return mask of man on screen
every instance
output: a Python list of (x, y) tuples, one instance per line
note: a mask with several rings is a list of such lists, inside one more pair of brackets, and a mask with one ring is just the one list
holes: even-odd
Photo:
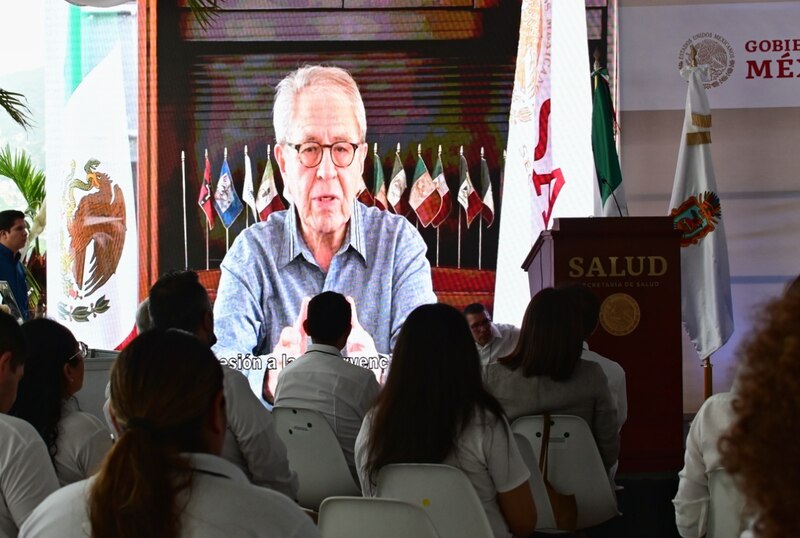
[[(405, 218), (355, 202), (367, 152), (365, 108), (356, 83), (346, 71), (335, 67), (305, 66), (288, 75), (278, 86), (273, 113), (276, 141), (275, 156), (292, 203), (288, 210), (272, 213), (267, 220), (243, 230), (222, 262), (220, 283), (214, 309), (215, 331), (219, 339), (214, 349), (219, 357), (236, 357), (239, 353), (263, 356), (260, 373), (250, 372), (251, 386), (260, 395), (264, 370), (281, 368), (284, 355), (294, 358), (305, 352), (306, 336), (302, 328), (304, 306), (310, 298), (324, 291), (335, 291), (349, 297), (353, 306), (352, 329), (345, 356), (370, 356), (390, 353), (404, 319), (418, 305), (435, 302), (425, 242)], [(277, 372), (268, 377), (272, 391)]]

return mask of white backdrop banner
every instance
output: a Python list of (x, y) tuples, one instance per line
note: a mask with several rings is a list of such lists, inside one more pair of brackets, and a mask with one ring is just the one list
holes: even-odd
[(711, 77), (705, 86), (715, 109), (734, 108), (799, 107), (800, 100), (800, 2), (776, 2), (770, 3), (717, 4), (646, 7), (624, 7), (620, 9), (621, 79), (620, 98), (622, 110), (667, 110), (684, 108), (686, 84), (678, 71), (689, 62), (690, 45), (694, 45), (698, 52), (697, 62), (710, 65)]

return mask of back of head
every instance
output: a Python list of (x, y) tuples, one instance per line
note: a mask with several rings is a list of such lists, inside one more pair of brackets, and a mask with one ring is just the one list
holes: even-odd
[(480, 303), (471, 303), (463, 311), (464, 315), (473, 314), (477, 314), (488, 313), (484, 305)]
[(786, 293), (781, 297), (770, 302), (759, 315), (754, 331), (739, 351), (742, 362), (735, 385), (733, 407), (735, 414), (734, 422), (719, 444), (723, 467), (734, 475), (748, 502), (757, 515), (754, 527), (757, 536), (767, 538), (794, 536), (800, 527), (800, 512), (796, 509), (800, 501), (800, 468), (797, 464), (797, 432), (800, 428), (800, 293)]
[(153, 329), (135, 338), (118, 356), (111, 373), (111, 412), (122, 434), (107, 456), (92, 488), (89, 502), (93, 536), (179, 536), (181, 507), (176, 502), (177, 494), (192, 483), (189, 462), (179, 453), (208, 451), (204, 436), (204, 425), (217, 394), (222, 390), (223, 376), (221, 367), (211, 351), (195, 337), (182, 331)]
[(574, 301), (579, 305), (582, 320), (583, 334), (583, 338), (586, 339), (593, 333), (599, 320), (600, 306), (600, 302), (594, 293), (587, 286), (580, 284), (573, 284), (559, 288), (572, 296)]
[(19, 219), (23, 219), (26, 217), (22, 211), (14, 210), (9, 209), (9, 210), (0, 211), (0, 231), (4, 231), (9, 232), (14, 225)]
[(65, 396), (65, 385), (64, 366), (70, 358), (74, 358), (78, 344), (72, 333), (64, 326), (51, 319), (41, 318), (25, 322), (21, 329), (25, 337), (28, 349), (28, 356), (25, 366), (25, 374), (20, 382), (16, 402), (9, 413), (27, 421), (35, 427), (45, 442), (52, 458), (56, 454), (59, 431), (58, 424), (62, 414), (62, 401)]
[(524, 377), (539, 376), (547, 376), (556, 381), (562, 381), (570, 378), (582, 353), (583, 329), (582, 318), (578, 304), (568, 292), (551, 288), (545, 288), (535, 295), (527, 307), (520, 331), (520, 335), (516, 348), (509, 356), (501, 358), (497, 361), (514, 370), (520, 368)]
[(276, 139), (279, 144), (287, 143), (291, 131), (296, 98), (303, 90), (322, 91), (334, 90), (339, 91), (350, 98), (360, 131), (360, 143), (366, 139), (366, 111), (357, 84), (349, 73), (343, 69), (337, 67), (316, 65), (307, 65), (296, 70), (288, 75), (278, 84), (273, 111), (273, 122)]
[(8, 352), (11, 356), (10, 363), (14, 368), (24, 364), (27, 356), (27, 346), (24, 335), (18, 322), (10, 315), (0, 310), (0, 355)]
[(149, 311), (152, 327), (164, 329), (173, 328), (195, 333), (202, 323), (205, 315), (212, 310), (206, 289), (200, 283), (197, 274), (192, 271), (173, 271), (162, 275), (151, 288), (149, 294)]
[(152, 327), (152, 322), (149, 310), (149, 297), (146, 297), (139, 305), (136, 310), (135, 323), (138, 335)]
[(352, 309), (350, 304), (344, 296), (335, 292), (327, 291), (313, 297), (308, 305), (306, 330), (315, 343), (333, 345), (350, 331)]
[(445, 304), (430, 304), (418, 307), (407, 318), (399, 334), (392, 358), (392, 364), (386, 383), (374, 404), (367, 467), (373, 481), (380, 467), (392, 463), (439, 463), (456, 447), (459, 434), (472, 420), (477, 412), (488, 411), (498, 417), (503, 415), (501, 406), (483, 387), (478, 353), (464, 317), (459, 311)]

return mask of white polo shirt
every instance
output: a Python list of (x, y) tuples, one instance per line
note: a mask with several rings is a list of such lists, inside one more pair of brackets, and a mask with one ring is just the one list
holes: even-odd
[(357, 478), (354, 460), (354, 445), (364, 417), (381, 389), (372, 371), (347, 362), (336, 347), (320, 344), (311, 344), (307, 352), (285, 367), (277, 380), (275, 406), (298, 407), (312, 409), (323, 415), (332, 428), (341, 446), (347, 463), (354, 477)]
[[(280, 538), (320, 537), (319, 532), (311, 519), (290, 499), (273, 491), (250, 484), (244, 474), (232, 464), (212, 454), (192, 453), (183, 455), (188, 457), (194, 470), (191, 491), (185, 490), (180, 495), (189, 495), (189, 499), (177, 499), (180, 505), (186, 504), (180, 519), (182, 537), (226, 538), (232, 536), (269, 537)], [(91, 478), (65, 487), (50, 496), (36, 508), (20, 530), (19, 537), (56, 538), (85, 538), (91, 534), (91, 528), (86, 508), (88, 492), (95, 478)]]
[(509, 324), (499, 324), (491, 323), (491, 329), (492, 338), (487, 344), (482, 346), (476, 343), (482, 366), (487, 366), (488, 364), (496, 362), (498, 358), (509, 355), (515, 348), (519, 338), (520, 332), (519, 328)]
[(584, 341), (581, 359), (597, 363), (602, 369), (607, 379), (610, 392), (617, 409), (617, 419), (620, 431), (627, 418), (627, 407), (626, 378), (624, 370), (618, 363), (599, 354), (589, 349), (588, 344)]
[(87, 478), (97, 471), (103, 459), (112, 446), (112, 439), (109, 431), (100, 420), (91, 414), (80, 411), (75, 398), (70, 398), (63, 405), (62, 417), (59, 423), (59, 435), (57, 439), (57, 450), (54, 462), (57, 476), (62, 486)]
[(58, 488), (58, 482), (44, 442), (32, 425), (21, 419), (0, 413), (0, 537), (16, 537), (19, 528), (38, 504)]

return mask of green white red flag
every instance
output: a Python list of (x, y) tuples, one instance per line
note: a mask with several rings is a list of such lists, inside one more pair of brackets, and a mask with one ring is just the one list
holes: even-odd
[(428, 227), (433, 221), (440, 209), (442, 201), (440, 196), (421, 155), (419, 154), (410, 191), (409, 198), (409, 203), (411, 207), (415, 212), (419, 221), (424, 227)]

